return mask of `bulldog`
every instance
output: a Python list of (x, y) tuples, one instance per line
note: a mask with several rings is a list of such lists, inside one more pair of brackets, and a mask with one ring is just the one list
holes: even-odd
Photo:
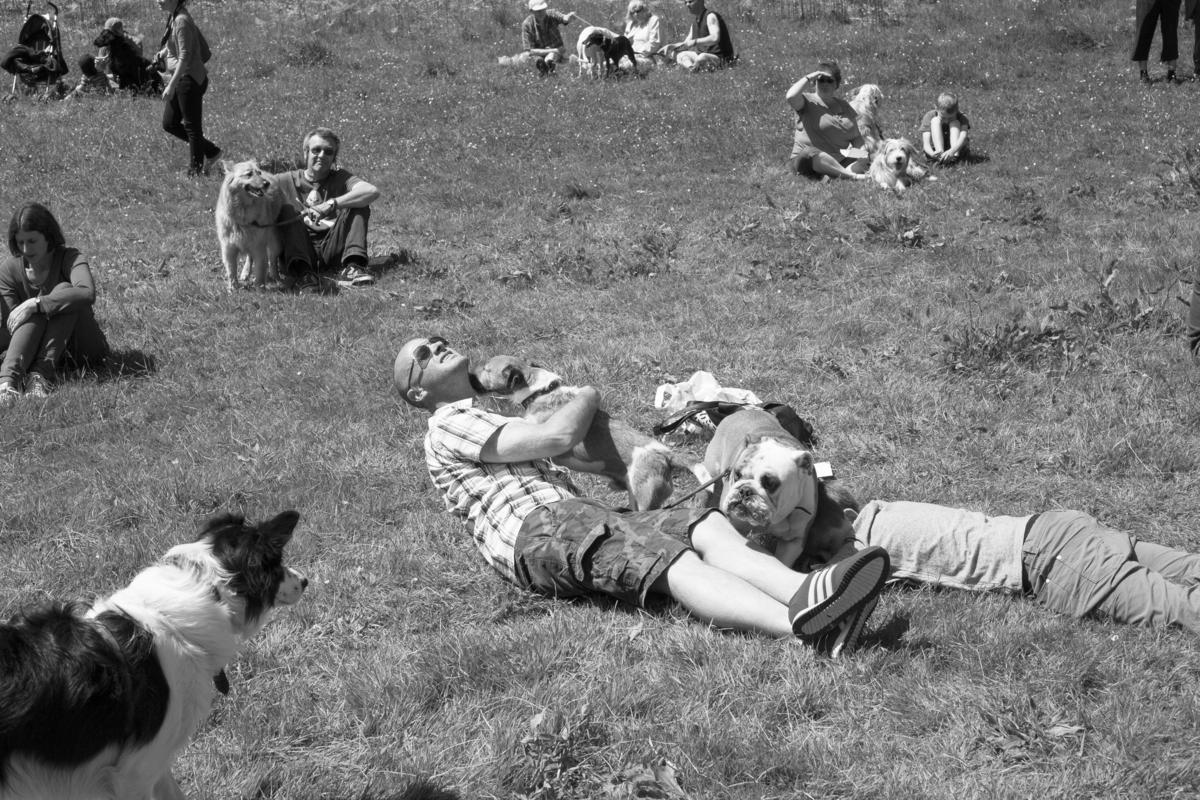
[[(631, 507), (636, 510), (661, 508), (673, 491), (672, 473), (675, 468), (685, 468), (667, 446), (598, 409), (582, 442), (555, 461), (571, 469), (604, 476), (618, 489), (629, 492)], [(574, 397), (577, 389), (565, 384), (561, 376), (541, 367), (524, 364), (511, 356), (501, 355), (488, 360), (474, 377), (478, 388), (511, 403), (524, 418), (543, 422)]]
[(739, 532), (747, 536), (764, 534), (773, 541), (775, 558), (793, 567), (806, 555), (806, 562), (824, 560), (841, 551), (851, 530), (842, 510), (844, 499), (831, 497), (819, 475), (813, 454), (785, 431), (772, 413), (748, 406), (720, 422), (706, 450), (703, 466), (710, 480), (716, 478), (708, 504), (718, 506)]

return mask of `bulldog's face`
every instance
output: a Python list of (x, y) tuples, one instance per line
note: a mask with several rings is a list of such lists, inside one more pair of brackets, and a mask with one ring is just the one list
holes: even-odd
[(738, 527), (765, 528), (778, 538), (802, 538), (810, 525), (817, 509), (817, 479), (814, 469), (814, 459), (810, 452), (776, 438), (763, 438), (747, 444), (735, 461), (721, 499), (720, 508)]
[(518, 404), (524, 405), (531, 399), (559, 387), (563, 382), (562, 378), (556, 374), (538, 366), (524, 364), (514, 357), (505, 355), (490, 358), (476, 374), (476, 379), (482, 388), (491, 393), (505, 397)]

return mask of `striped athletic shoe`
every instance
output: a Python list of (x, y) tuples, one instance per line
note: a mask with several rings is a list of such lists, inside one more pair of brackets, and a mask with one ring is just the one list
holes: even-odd
[(831, 631), (814, 644), (815, 648), (823, 652), (827, 651), (830, 657), (835, 659), (845, 655), (849, 655), (857, 650), (867, 621), (877, 606), (878, 595), (867, 601), (859, 610), (846, 617)]
[(890, 561), (886, 551), (879, 546), (870, 546), (841, 561), (810, 573), (789, 603), (789, 616), (794, 634), (803, 640), (811, 642), (832, 629), (878, 595), (889, 573)]

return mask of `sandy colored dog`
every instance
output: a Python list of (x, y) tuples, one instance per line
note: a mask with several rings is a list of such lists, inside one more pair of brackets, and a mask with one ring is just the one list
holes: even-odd
[[(571, 469), (607, 477), (615, 488), (628, 491), (633, 510), (660, 509), (673, 491), (672, 470), (677, 467), (685, 468), (666, 445), (598, 409), (583, 440), (568, 453), (555, 458), (556, 462)], [(574, 397), (577, 388), (565, 385), (561, 377), (543, 368), (524, 364), (512, 356), (501, 355), (488, 360), (475, 377), (484, 390), (507, 399), (520, 406), (526, 419), (544, 421)]]
[(875, 148), (868, 174), (880, 187), (892, 189), (898, 193), (902, 192), (914, 183), (927, 175), (927, 170), (916, 162), (917, 152), (914, 146), (909, 140), (901, 138), (889, 138), (881, 141)]
[[(223, 162), (225, 174), (219, 193), (215, 211), (216, 228), (226, 277), (227, 290), (231, 291), (242, 282), (252, 278), (254, 285), (263, 286), (269, 281), (277, 281), (279, 263), (282, 253), (282, 234), (276, 223), (285, 200), (271, 175), (263, 171), (256, 161), (251, 160), (238, 163)], [(238, 268), (243, 256), (246, 262)]]

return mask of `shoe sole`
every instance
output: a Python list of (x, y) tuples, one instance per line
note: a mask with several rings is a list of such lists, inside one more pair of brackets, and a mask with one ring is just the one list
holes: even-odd
[(867, 601), (863, 605), (854, 615), (852, 619), (840, 629), (830, 649), (830, 657), (835, 659), (851, 654), (857, 650), (868, 619), (874, 611), (878, 602), (878, 594)]
[(791, 621), (794, 635), (806, 641), (812, 640), (830, 631), (838, 622), (878, 595), (888, 575), (890, 563), (885, 550), (879, 548), (874, 551), (863, 551), (858, 554), (859, 562), (850, 566), (838, 587), (831, 587), (830, 596), (823, 602), (807, 609)]

